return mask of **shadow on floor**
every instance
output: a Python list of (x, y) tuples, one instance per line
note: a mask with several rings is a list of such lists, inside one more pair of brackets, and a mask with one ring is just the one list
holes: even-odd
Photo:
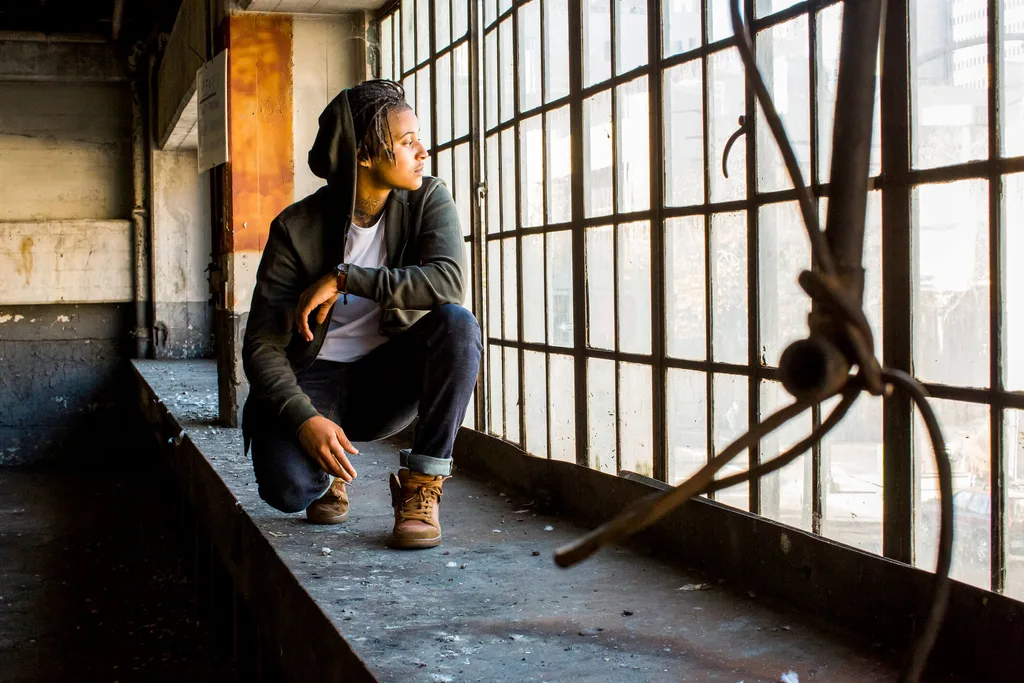
[(196, 622), (195, 589), (182, 572), (166, 506), (162, 505), (156, 473), (122, 467), (88, 471), (0, 468), (0, 677), (5, 683), (73, 681), (185, 681), (201, 683), (233, 679), (230, 644), (218, 643), (207, 622)]

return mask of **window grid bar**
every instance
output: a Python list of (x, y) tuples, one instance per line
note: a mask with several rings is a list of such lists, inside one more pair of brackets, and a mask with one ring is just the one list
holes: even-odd
[[(706, 364), (708, 369), (706, 373), (705, 403), (706, 435), (706, 462), (710, 462), (715, 455), (714, 436), (713, 382), (714, 378), (713, 347), (713, 320), (714, 314), (711, 272), (711, 245), (712, 241), (711, 224), (711, 213), (705, 213), (703, 218), (704, 238), (705, 319)], [(710, 109), (708, 91), (709, 85), (708, 52), (702, 51), (701, 55), (702, 83), (701, 91), (702, 103), (704, 206), (709, 208), (712, 204), (711, 200), (710, 125)], [(711, 0), (701, 0), (701, 45), (706, 46), (708, 42), (707, 4)], [(707, 494), (708, 499), (715, 500), (715, 492)]]
[[(819, 47), (817, 33), (818, 3), (812, 3), (808, 16), (809, 57), (808, 61), (809, 73), (808, 89), (809, 93), (810, 176), (809, 181), (815, 208), (818, 204), (815, 189), (820, 172), (819, 163), (820, 142), (818, 132), (818, 91)], [(811, 449), (811, 532), (823, 536), (824, 502), (821, 440), (814, 442)], [(817, 429), (821, 423), (821, 404), (815, 403), (811, 408), (812, 429)], [(812, 249), (811, 255), (812, 269), (818, 265)]]
[(661, 264), (665, 264), (664, 223), (661, 209), (664, 193), (665, 161), (663, 134), (663, 72), (659, 70), (658, 62), (663, 49), (661, 25), (662, 19), (662, 2), (648, 5), (648, 77), (648, 108), (650, 139), (648, 152), (650, 187), (649, 205), (652, 209), (649, 223), (651, 288), (651, 349), (654, 360), (652, 371), (652, 472), (655, 479), (668, 481), (667, 415), (667, 379), (664, 358), (666, 353), (665, 322), (665, 269)]
[[(513, 129), (514, 172), (515, 228), (522, 226), (522, 180), (521, 163), (522, 149), (521, 142), (522, 120), (520, 114), (520, 61), (519, 22), (520, 14), (518, 10), (512, 16), (513, 116), (517, 126)], [(524, 316), (525, 302), (523, 296), (523, 261), (522, 234), (516, 234), (514, 238), (516, 245), (517, 326), (517, 338), (520, 342), (524, 341)], [(525, 360), (523, 351), (519, 348), (516, 352), (519, 370), (518, 375), (518, 409), (520, 444), (525, 452), (527, 441), (527, 426), (525, 416)]]
[[(760, 303), (758, 280), (759, 256), (759, 210), (752, 208), (746, 212), (747, 228), (747, 312), (748, 364), (754, 367), (759, 366), (760, 332)], [(760, 160), (756, 155), (767, 150), (775, 141), (769, 136), (762, 145), (758, 145), (756, 120), (757, 110), (756, 100), (750, 82), (745, 79), (745, 115), (750, 127), (744, 137), (746, 148), (746, 193), (749, 205), (756, 206), (758, 183), (757, 171)], [(759, 423), (760, 411), (760, 381), (748, 382), (748, 428)], [(760, 478), (749, 480), (748, 497), (748, 510), (754, 514), (761, 514), (760, 493)], [(748, 468), (754, 468), (760, 461), (760, 439), (747, 448)], [(754, 17), (754, 0), (744, 0), (744, 17)], [(752, 37), (755, 57), (758, 49), (760, 34), (754, 31)]]
[[(990, 333), (990, 387), (997, 391), (1003, 390), (1002, 307), (1002, 272), (1001, 264), (1002, 238), (1001, 221), (1002, 178), (993, 169), (989, 178), (989, 258), (990, 276), (989, 281)], [(991, 427), (990, 486), (991, 497), (990, 586), (993, 591), (1003, 592), (1005, 588), (1006, 572), (1004, 525), (1006, 502), (1003, 431), (1004, 411), (993, 406), (989, 411)], [(988, 59), (989, 63), (988, 106), (989, 160), (999, 159), (1001, 148), (1001, 134), (999, 118), (999, 98), (1001, 75), (999, 53), (1000, 1), (988, 0)]]
[[(548, 319), (551, 314), (549, 307), (549, 288), (553, 285), (548, 280), (549, 229), (548, 220), (548, 187), (550, 170), (548, 166), (547, 128), (547, 113), (539, 114), (541, 140), (540, 144), (542, 176), (541, 191), (541, 223), (544, 229), (542, 243), (543, 316), (544, 344), (550, 344)], [(547, 33), (545, 17), (547, 0), (537, 0), (540, 19), (540, 44), (539, 42), (541, 99), (542, 105), (547, 99), (547, 67), (546, 41)], [(552, 441), (550, 355), (544, 352), (545, 406), (546, 458), (552, 459), (554, 445)]]

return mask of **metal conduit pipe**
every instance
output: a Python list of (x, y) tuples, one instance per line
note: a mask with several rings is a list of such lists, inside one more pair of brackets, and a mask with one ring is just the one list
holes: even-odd
[(152, 326), (149, 316), (150, 286), (149, 269), (150, 253), (149, 232), (149, 202), (147, 182), (147, 157), (146, 112), (143, 104), (145, 71), (140, 68), (144, 55), (141, 46), (136, 46), (129, 57), (131, 76), (132, 122), (132, 166), (133, 188), (132, 226), (133, 242), (134, 338), (134, 358), (152, 358), (151, 330)]

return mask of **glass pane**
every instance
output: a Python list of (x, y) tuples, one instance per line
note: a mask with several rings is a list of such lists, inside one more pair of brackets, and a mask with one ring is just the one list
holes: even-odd
[(746, 198), (746, 137), (740, 136), (732, 147), (728, 159), (729, 178), (724, 178), (721, 168), (726, 143), (739, 127), (738, 118), (745, 115), (745, 78), (741, 61), (735, 48), (713, 54), (708, 59), (708, 76), (707, 91), (709, 115), (709, 139), (708, 143), (711, 191), (711, 200), (715, 202)]
[(614, 0), (616, 14), (615, 18), (616, 46), (616, 74), (623, 74), (647, 63), (647, 0)]
[(473, 249), (473, 244), (467, 240), (464, 244), (464, 257), (466, 260), (467, 270), (467, 274), (465, 282), (465, 297), (463, 303), (465, 307), (475, 312), (479, 318), (480, 313), (476, 309), (473, 292), (474, 285), (473, 266), (474, 262)]
[[(467, 57), (467, 44), (463, 44), (454, 50), (454, 134), (456, 138), (469, 134), (470, 105), (469, 98), (469, 67)], [(492, 97), (492, 88), (488, 88), (488, 98)]]
[(540, 105), (542, 100), (541, 69), (541, 43), (540, 0), (532, 0), (519, 8), (519, 85), (520, 111), (526, 111)]
[(434, 0), (435, 22), (435, 52), (440, 51), (451, 43), (450, 27), (450, 4), (451, 0)]
[(594, 227), (586, 230), (588, 323), (588, 345), (594, 348), (615, 349), (615, 324), (613, 252), (613, 226)]
[(545, 102), (556, 100), (569, 94), (569, 69), (568, 4), (567, 0), (545, 0), (544, 4), (545, 82)]
[(453, 25), (452, 38), (453, 42), (464, 36), (468, 28), (468, 20), (469, 0), (452, 0), (452, 19)]
[(920, 186), (914, 189), (912, 205), (914, 257), (913, 297), (914, 307), (914, 373), (924, 380), (964, 386), (987, 386), (989, 382), (989, 318), (988, 191), (987, 182), (982, 180), (966, 180), (952, 183)]
[(452, 87), (451, 58), (449, 53), (436, 60), (436, 71), (437, 85), (436, 92), (437, 114), (437, 144), (443, 144), (452, 139), (452, 98), (451, 85)]
[[(882, 399), (863, 392), (853, 407), (842, 420), (823, 440), (821, 446), (822, 493), (824, 516), (822, 520), (822, 535), (832, 539), (877, 554), (882, 554), (883, 506), (883, 426)], [(822, 408), (823, 421), (839, 399), (832, 399)]]
[(429, 55), (429, 46), (430, 8), (430, 0), (417, 0), (416, 7), (416, 56), (417, 64), (421, 63), (427, 59)]
[(747, 250), (746, 239), (747, 229), (745, 212), (712, 215), (711, 225), (711, 246), (712, 320), (713, 360), (742, 364), (747, 364)]
[[(730, 375), (716, 374), (713, 379), (713, 398), (714, 440), (715, 454), (719, 452), (748, 430), (748, 381), (746, 377)], [(713, 494), (716, 501), (745, 510), (749, 509), (749, 484), (745, 482)], [(743, 451), (718, 472), (717, 480), (749, 469), (749, 452)]]
[(678, 206), (700, 204), (704, 202), (703, 118), (701, 62), (696, 60), (665, 70), (663, 92), (664, 99), (665, 203), (669, 206)]
[(403, 85), (405, 93), (405, 99), (411, 108), (415, 109), (417, 105), (416, 96), (416, 74), (412, 73), (403, 80)]
[(802, 0), (755, 0), (755, 17), (763, 17), (778, 12), (794, 5)]
[(504, 13), (513, 6), (513, 0), (498, 0), (498, 7), (499, 15)]
[[(990, 587), (990, 542), (991, 538), (990, 493), (984, 487), (990, 480), (990, 422), (988, 406), (947, 400), (929, 399), (943, 432), (953, 471), (954, 548), (950, 575), (955, 579), (986, 589)], [(914, 437), (916, 505), (915, 516), (915, 565), (933, 571), (936, 563), (939, 528), (939, 490), (935, 459), (923, 420), (915, 407)]]
[(475, 405), (476, 395), (474, 391), (470, 398), (469, 404), (463, 419), (462, 426), (471, 429), (476, 429), (476, 422)]
[(546, 134), (547, 156), (546, 161), (548, 190), (547, 205), (547, 223), (559, 223), (571, 221), (572, 215), (571, 180), (571, 143), (569, 107), (566, 106), (546, 114)]
[(416, 30), (415, 17), (415, 13), (413, 5), (413, 0), (402, 0), (401, 6), (402, 22), (402, 50), (403, 54), (402, 65), (403, 71), (408, 71), (415, 67), (415, 37)]
[(702, 372), (670, 368), (667, 373), (668, 461), (668, 484), (675, 485), (688, 478), (707, 462), (707, 407), (706, 403), (707, 381), (706, 374)]
[(454, 188), (452, 164), (451, 149), (440, 151), (437, 155), (435, 172), (437, 177), (443, 179), (450, 190), (454, 192)]
[(1000, 259), (1003, 281), (1003, 347), (1004, 351), (1003, 368), (1005, 389), (1024, 390), (1024, 269), (1013, 265), (1024, 262), (1024, 173), (1004, 176), (1002, 219), (1002, 238), (1003, 252)]
[(615, 362), (611, 360), (588, 358), (588, 398), (587, 405), (589, 429), (589, 466), (600, 471), (614, 474), (618, 471), (617, 458), (615, 389)]
[(429, 150), (432, 146), (431, 91), (431, 80), (429, 67), (423, 67), (417, 72), (416, 105), (416, 112), (419, 122), (419, 138)]
[(401, 81), (402, 69), (402, 46), (404, 42), (402, 35), (402, 13), (400, 9), (394, 13), (394, 20), (392, 28), (393, 42), (393, 57), (394, 61), (393, 68), (393, 79), (397, 81)]
[[(812, 527), (812, 498), (811, 487), (813, 466), (811, 452), (807, 452), (780, 470), (760, 479), (761, 515), (794, 527), (810, 531)], [(766, 462), (780, 455), (807, 436), (812, 431), (812, 418), (810, 410), (803, 413), (761, 439), (760, 461)], [(773, 382), (762, 382), (760, 388), (760, 420), (764, 419), (794, 401), (781, 384)]]
[[(834, 114), (838, 76), (840, 43), (843, 4), (836, 4), (823, 9), (818, 15), (817, 25), (818, 43), (817, 67), (818, 78), (817, 91), (818, 111), (818, 178), (820, 182), (828, 182), (831, 175), (831, 158)], [(869, 172), (873, 177), (881, 172), (880, 95), (879, 79), (876, 72), (872, 141)]]
[(910, 0), (911, 122), (912, 159), (914, 168), (945, 166), (988, 157), (988, 63), (986, 3), (982, 0)]
[(574, 396), (575, 384), (574, 360), (570, 355), (550, 354), (548, 358), (550, 377), (549, 383), (551, 391), (550, 404), (551, 459), (572, 462), (576, 461), (575, 429), (576, 421)]
[[(783, 123), (799, 164), (805, 182), (810, 182), (810, 127), (809, 48), (808, 17), (804, 15), (758, 33), (757, 41), (757, 61), (769, 92)], [(762, 109), (758, 104), (757, 112), (758, 186), (760, 191), (773, 191), (793, 187), (784, 165), (781, 153), (766, 123)]]
[(612, 156), (611, 91), (606, 90), (584, 101), (583, 105), (584, 145), (584, 205), (586, 217), (609, 215), (612, 211)]
[(504, 396), (502, 386), (503, 373), (502, 348), (498, 346), (489, 346), (489, 366), (488, 370), (489, 380), (489, 431), (493, 434), (500, 437), (504, 435)]
[(704, 220), (702, 216), (667, 219), (665, 226), (665, 288), (667, 354), (672, 357), (699, 360), (706, 360), (706, 331), (705, 240)]
[(454, 184), (456, 205), (463, 236), (470, 236), (472, 227), (471, 212), (471, 198), (473, 194), (470, 178), (470, 166), (469, 143), (464, 143), (455, 147)]
[(485, 101), (486, 126), (489, 130), (498, 124), (498, 96), (499, 86), (497, 62), (497, 43), (498, 35), (497, 30), (493, 30), (485, 36), (485, 57), (486, 63), (487, 85), (484, 89)]
[(547, 234), (547, 271), (546, 275), (547, 293), (547, 344), (556, 346), (569, 347), (574, 346), (573, 314), (572, 263), (572, 233), (568, 231), (562, 231)]
[(1024, 600), (1024, 411), (1008, 410), (1004, 412), (1003, 444), (1006, 494), (1004, 525), (1006, 565), (1005, 594), (1019, 600)]
[(610, 0), (583, 0), (583, 69), (584, 87), (607, 80), (611, 75)]
[(520, 443), (519, 385), (519, 367), (518, 350), (513, 348), (504, 348), (505, 375), (504, 379), (505, 395), (505, 438), (514, 443)]
[(1018, 123), (1024, 119), (1024, 24), (1022, 24), (1022, 6), (1013, 0), (1000, 0), (1001, 57), (1000, 86), (1001, 94), (1000, 123), (1002, 138), (1002, 155), (1007, 157), (1024, 155), (1024, 128)]
[(516, 229), (515, 150), (515, 132), (513, 128), (506, 128), (501, 134), (502, 173), (501, 192), (502, 218), (502, 231), (511, 231)]
[(524, 351), (524, 368), (525, 422), (526, 436), (525, 440), (526, 452), (542, 457), (547, 457), (547, 420), (546, 371), (545, 354), (531, 351)]
[(518, 293), (516, 269), (517, 264), (516, 253), (516, 243), (515, 238), (503, 239), (502, 254), (502, 283), (503, 287), (502, 306), (504, 320), (503, 327), (503, 338), (511, 340), (518, 340)]
[(500, 243), (497, 239), (487, 242), (488, 251), (487, 269), (488, 275), (488, 333), (491, 338), (500, 338), (502, 326), (501, 291), (501, 265)]
[(701, 0), (662, 0), (662, 10), (663, 56), (667, 57), (672, 55), (690, 51), (699, 47), (701, 43)]
[[(649, 221), (641, 221), (618, 226), (618, 332), (619, 350), (628, 353), (651, 354), (651, 246)], [(602, 277), (599, 270), (595, 277)]]
[[(707, 18), (708, 26), (707, 31), (710, 42), (714, 42), (733, 37), (734, 33), (731, 21), (730, 8), (730, 0), (705, 0), (707, 11)], [(743, 14), (743, 5), (746, 3), (741, 3), (741, 17)]]
[(485, 26), (490, 26), (497, 17), (497, 0), (484, 0), (484, 10)]
[(762, 207), (759, 213), (758, 231), (759, 247), (759, 298), (761, 346), (759, 356), (762, 365), (777, 367), (781, 354), (790, 343), (806, 337), (808, 333), (807, 317), (811, 309), (810, 298), (797, 283), (798, 273), (811, 267), (810, 245), (797, 202), (786, 202)]
[(621, 459), (621, 468), (650, 477), (653, 477), (653, 427), (651, 406), (652, 398), (652, 370), (650, 366), (622, 362), (619, 366), (619, 430), (621, 441), (624, 446)]
[(522, 237), (522, 289), (524, 302), (532, 302), (523, 308), (523, 341), (534, 343), (545, 343), (545, 314), (544, 307), (541, 303), (544, 299), (544, 235), (537, 234)]
[(512, 18), (508, 17), (499, 26), (500, 50), (500, 64), (507, 66), (499, 69), (501, 82), (500, 103), (500, 118), (502, 122), (506, 121), (512, 118), (514, 114), (514, 71), (511, 67), (514, 58), (513, 45), (513, 33)]
[(648, 89), (647, 77), (643, 76), (616, 88), (616, 126), (618, 133), (616, 137), (616, 159), (618, 198), (618, 211), (624, 213), (649, 209), (650, 203), (650, 185)]
[(394, 66), (393, 39), (393, 16), (388, 16), (381, 21), (380, 28), (380, 37), (381, 55), (380, 74), (381, 78), (388, 79), (392, 78)]
[(534, 227), (544, 224), (544, 165), (542, 125), (542, 115), (522, 121), (520, 125), (520, 202), (521, 218), (523, 227)]
[(487, 138), (486, 147), (487, 174), (486, 178), (487, 188), (486, 202), (487, 206), (487, 233), (496, 233), (500, 231), (500, 209), (501, 195), (499, 138), (496, 134)]

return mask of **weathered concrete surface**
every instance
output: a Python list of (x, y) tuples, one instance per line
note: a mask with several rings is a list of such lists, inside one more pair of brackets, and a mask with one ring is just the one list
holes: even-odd
[(195, 589), (178, 570), (177, 544), (160, 496), (156, 470), (138, 459), (139, 452), (131, 467), (47, 470), (12, 468), (0, 469), (0, 679), (7, 683), (62, 683), (71, 681), (189, 681), (193, 683), (218, 683), (231, 680), (231, 648), (216, 645), (208, 621), (197, 625), (193, 600)]
[(41, 35), (34, 39), (29, 35), (0, 32), (0, 81), (97, 82), (112, 82), (127, 81), (126, 63), (116, 54), (112, 43), (53, 40)]
[(154, 151), (151, 158), (153, 198), (152, 209), (152, 239), (154, 319), (156, 328), (155, 351), (157, 358), (189, 358), (208, 357), (213, 351), (213, 311), (209, 299), (207, 272), (212, 259), (212, 235), (208, 178), (198, 174), (196, 168), (196, 153), (192, 151), (176, 152)]
[[(559, 570), (551, 560), (552, 550), (581, 532), (563, 519), (542, 513), (540, 502), (459, 474), (446, 483), (442, 512), (446, 540), (441, 548), (415, 552), (391, 551), (384, 546), (393, 518), (386, 483), (387, 473), (395, 468), (397, 443), (359, 444), (357, 483), (351, 487), (352, 514), (344, 526), (320, 527), (307, 524), (301, 515), (280, 514), (259, 500), (250, 461), (242, 456), (240, 432), (216, 426), (216, 381), (213, 362), (136, 362), (143, 408), (165, 446), (165, 451), (243, 594), (252, 601), (254, 614), (277, 644), (290, 681), (364, 680), (368, 672), (378, 680), (411, 681), (737, 681), (768, 683), (793, 670), (801, 681), (868, 682), (894, 680), (896, 671), (880, 649), (861, 648), (789, 611), (749, 596), (738, 588), (624, 548), (604, 552), (573, 571)], [(709, 584), (709, 590), (691, 590), (696, 584)]]
[(89, 303), (127, 302), (133, 299), (131, 222), (119, 220), (51, 220), (47, 221), (0, 221), (0, 304)]
[(131, 207), (131, 104), (127, 83), (78, 83), (0, 82), (0, 221), (26, 221), (76, 219), (128, 219)]
[[(157, 78), (157, 103), (155, 139), (159, 148), (165, 149), (183, 113), (195, 99), (195, 74), (208, 58), (206, 34), (206, 3), (202, 0), (183, 0), (158, 69)], [(197, 119), (193, 114), (192, 123)]]
[(130, 305), (93, 305), (0, 306), (0, 450), (0, 465), (26, 465), (64, 458), (96, 464), (106, 461), (125, 444), (125, 358), (131, 312)]

